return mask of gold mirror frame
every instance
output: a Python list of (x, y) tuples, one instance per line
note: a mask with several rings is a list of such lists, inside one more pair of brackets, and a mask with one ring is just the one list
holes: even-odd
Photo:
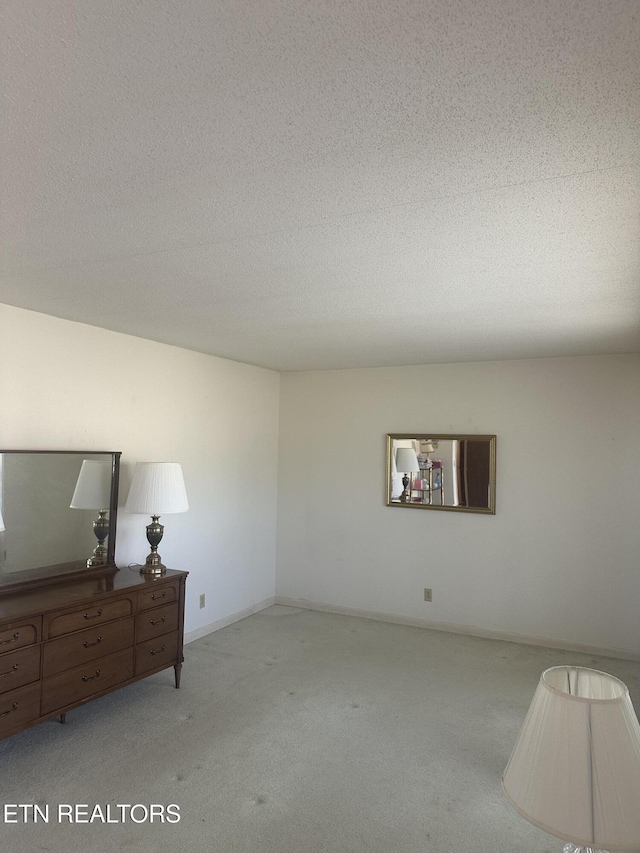
[[(386, 465), (386, 506), (489, 514), (495, 514), (496, 498), (496, 435), (418, 433), (405, 433), (403, 434), (387, 434)], [(483, 490), (486, 478), (487, 500), (485, 505), (471, 505), (456, 503), (440, 504), (434, 503), (434, 492), (440, 488), (440, 496), (444, 491), (444, 480), (445, 472), (442, 467), (421, 469), (420, 473), (429, 473), (427, 484), (420, 478), (421, 488), (412, 488), (414, 484), (414, 475), (410, 474), (410, 482), (403, 488), (404, 500), (400, 497), (392, 497), (393, 486), (392, 459), (394, 441), (417, 442), (424, 447), (432, 447), (434, 443), (448, 441), (465, 443), (465, 449), (469, 448), (468, 442), (486, 442), (487, 448), (480, 448), (483, 454), (483, 466), (487, 466), (482, 482)], [(440, 475), (440, 485), (434, 485), (433, 475), (434, 471)], [(427, 459), (437, 450), (430, 450), (426, 455)]]

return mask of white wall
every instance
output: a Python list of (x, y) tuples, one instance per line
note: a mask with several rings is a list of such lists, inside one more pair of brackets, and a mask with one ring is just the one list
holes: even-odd
[[(191, 572), (187, 581), (186, 632), (192, 632), (250, 608), (274, 595), (279, 377), (277, 373), (0, 304), (0, 447), (11, 449), (59, 449), (122, 450), (120, 505), (124, 505), (135, 461), (179, 461), (182, 465), (191, 508), (187, 514), (164, 516), (165, 533), (159, 550), (166, 565)], [(124, 514), (120, 508), (116, 560), (121, 566), (144, 561), (149, 549), (144, 528), (149, 519)], [(198, 609), (199, 594), (206, 593), (206, 608)]]
[[(640, 653), (640, 355), (628, 355), (283, 374), (281, 386), (277, 596), (526, 636)], [(385, 434), (389, 433), (488, 433), (497, 435), (497, 512), (496, 516), (385, 507)], [(433, 587), (433, 604), (423, 602), (423, 587)]]
[[(274, 595), (279, 385), (281, 394), (277, 593), (284, 597), (475, 628), (640, 652), (640, 551), (639, 494), (640, 460), (640, 355), (283, 374), (277, 373), (0, 305), (0, 448), (122, 450), (121, 505), (125, 498), (135, 460), (181, 461), (192, 507), (188, 513), (165, 517), (166, 532), (160, 551), (167, 565), (188, 569), (186, 630), (191, 633), (253, 607)], [(497, 433), (497, 513), (496, 517), (384, 507), (384, 461), (386, 432)], [(120, 513), (116, 557), (120, 565), (143, 561), (148, 550), (142, 517)], [(423, 587), (433, 587), (434, 603), (423, 603)], [(208, 606), (198, 609), (198, 595), (205, 592)]]

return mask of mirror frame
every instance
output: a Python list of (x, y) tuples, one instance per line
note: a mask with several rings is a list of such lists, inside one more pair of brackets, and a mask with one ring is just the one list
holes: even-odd
[[(496, 435), (462, 434), (449, 434), (421, 432), (417, 433), (387, 434), (386, 459), (386, 506), (396, 507), (459, 512), (488, 514), (495, 515), (496, 499)], [(393, 440), (407, 440), (407, 439), (420, 441), (430, 439), (441, 441), (464, 440), (489, 441), (489, 503), (488, 507), (444, 506), (408, 502), (391, 501), (392, 485), (391, 462), (392, 444)]]
[(120, 465), (121, 451), (87, 450), (63, 450), (1, 449), (0, 454), (8, 454), (90, 456), (100, 455), (111, 456), (111, 489), (109, 513), (109, 531), (107, 539), (107, 563), (102, 566), (88, 568), (85, 560), (14, 571), (0, 577), (0, 595), (36, 585), (51, 583), (79, 576), (90, 578), (118, 572), (115, 562), (115, 554)]

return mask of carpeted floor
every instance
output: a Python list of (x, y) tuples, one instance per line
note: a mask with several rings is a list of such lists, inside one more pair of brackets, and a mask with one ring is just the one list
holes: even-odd
[[(19, 823), (0, 822), (1, 853), (129, 851), (133, 853), (520, 853), (561, 851), (562, 843), (529, 825), (508, 806), (501, 793), (500, 778), (542, 671), (549, 666), (574, 662), (611, 672), (628, 684), (637, 711), (640, 704), (640, 664), (457, 635), (337, 615), (274, 606), (187, 646), (180, 690), (174, 690), (172, 669), (69, 713), (65, 727), (52, 721), (0, 742), (2, 806), (37, 803), (50, 820), (23, 823), (21, 810), (8, 810)], [(78, 816), (88, 820), (95, 805), (101, 806), (92, 823), (58, 822), (58, 805), (88, 805)], [(179, 807), (178, 823), (160, 822), (159, 810), (173, 803)], [(120, 814), (117, 805), (141, 805), (120, 822)], [(152, 823), (144, 813), (152, 804), (158, 807)]]

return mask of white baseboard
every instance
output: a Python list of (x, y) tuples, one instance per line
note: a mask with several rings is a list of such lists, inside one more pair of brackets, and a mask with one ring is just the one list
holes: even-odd
[(275, 597), (270, 597), (251, 606), (207, 625), (185, 634), (184, 643), (187, 644), (236, 622), (275, 604)]
[(540, 646), (593, 655), (636, 661), (640, 661), (640, 652), (626, 649), (603, 647), (508, 632), (484, 629), (479, 627), (455, 623), (438, 622), (381, 612), (371, 611), (307, 600), (276, 596), (275, 603), (281, 605), (358, 617), (453, 633), (462, 634), (523, 644)]

